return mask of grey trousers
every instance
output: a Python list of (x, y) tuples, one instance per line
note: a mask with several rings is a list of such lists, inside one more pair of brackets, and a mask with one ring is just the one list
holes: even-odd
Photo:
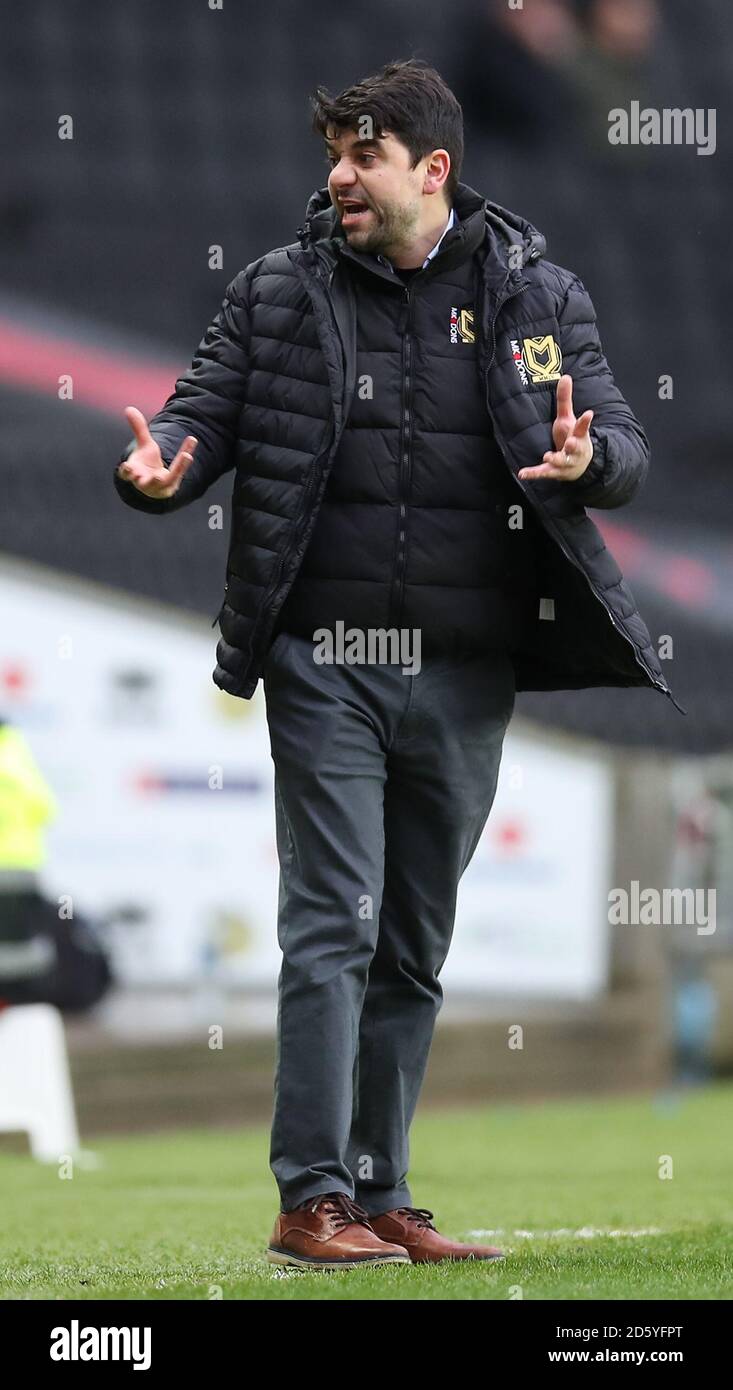
[(514, 707), (516, 677), (506, 654), (425, 658), (417, 675), (404, 674), (399, 664), (316, 665), (313, 642), (282, 632), (268, 653), (263, 674), (275, 783), (276, 825), (280, 875), (278, 938), (283, 955), (278, 984), (277, 1056), (270, 1161), (284, 1212), (319, 1194), (338, 1190), (355, 1199), (371, 1215), (410, 1204), (408, 1136), (443, 995), (438, 977), (452, 939), (458, 882), (473, 854), (494, 800), (504, 735)]

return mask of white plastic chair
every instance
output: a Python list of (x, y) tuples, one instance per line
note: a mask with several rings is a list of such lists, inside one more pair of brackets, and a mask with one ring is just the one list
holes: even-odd
[(33, 1157), (43, 1162), (58, 1162), (63, 1155), (76, 1155), (79, 1150), (79, 1138), (62, 1016), (55, 1007), (44, 1003), (0, 1008), (0, 1131), (23, 1131), (28, 1133)]

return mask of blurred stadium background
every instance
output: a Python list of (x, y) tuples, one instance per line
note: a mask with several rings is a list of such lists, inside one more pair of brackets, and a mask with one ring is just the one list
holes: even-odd
[[(22, 733), (57, 804), (39, 877), (49, 901), (69, 894), (78, 912), (97, 924), (111, 955), (117, 984), (94, 1009), (64, 1018), (78, 1119), (83, 1135), (267, 1119), (271, 1110), (276, 978), (276, 868), (269, 754), (261, 689), (250, 703), (225, 696), (210, 681), (226, 559), (229, 481), (180, 514), (158, 519), (122, 507), (111, 474), (128, 434), (122, 411), (131, 402), (152, 415), (170, 392), (237, 270), (268, 248), (293, 241), (309, 195), (328, 178), (319, 142), (309, 132), (308, 95), (319, 82), (336, 91), (395, 57), (422, 56), (437, 65), (463, 102), (468, 132), (463, 181), (527, 216), (547, 235), (548, 257), (579, 272), (594, 298), (608, 360), (653, 443), (650, 479), (632, 508), (594, 515), (632, 587), (655, 641), (674, 639), (667, 677), (687, 716), (651, 691), (597, 690), (519, 695), (494, 812), (464, 883), (423, 1105), (646, 1090), (733, 1073), (733, 552), (730, 525), (730, 399), (727, 341), (733, 299), (727, 222), (733, 204), (729, 107), (733, 70), (733, 14), (725, 0), (527, 0), (522, 12), (488, 0), (372, 0), (365, 11), (334, 0), (253, 0), (212, 10), (201, 0), (132, 0), (110, 5), (34, 0), (5, 14), (0, 52), (4, 176), (0, 190), (0, 389), (3, 419), (0, 524), (0, 714)], [(705, 158), (690, 147), (610, 147), (607, 111), (635, 99), (645, 105), (717, 109), (717, 152)], [(717, 890), (716, 927), (608, 925), (608, 889), (636, 882), (643, 887)], [(525, 1048), (507, 1047), (507, 1028), (524, 1025)], [(223, 1025), (226, 1047), (208, 1046), (211, 1025)], [(58, 139), (60, 117), (73, 117), (73, 139)], [(673, 399), (659, 398), (661, 376), (673, 377)], [(224, 526), (211, 525), (210, 503), (223, 506)]]

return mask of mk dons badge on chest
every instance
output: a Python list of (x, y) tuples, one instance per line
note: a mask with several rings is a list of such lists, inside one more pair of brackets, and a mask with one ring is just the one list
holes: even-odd
[(467, 307), (460, 309), (453, 307), (450, 316), (450, 341), (454, 344), (460, 342), (471, 344), (475, 342), (474, 321), (474, 311), (472, 307)]
[(562, 373), (562, 354), (559, 346), (551, 335), (540, 337), (524, 338), (521, 349), (517, 340), (511, 339), (512, 356), (519, 375), (524, 385), (546, 383), (558, 380)]

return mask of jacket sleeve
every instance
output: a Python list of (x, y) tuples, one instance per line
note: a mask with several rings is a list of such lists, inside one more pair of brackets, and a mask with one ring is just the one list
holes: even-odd
[[(225, 472), (234, 466), (234, 448), (239, 414), (243, 403), (249, 356), (251, 324), (250, 299), (251, 271), (250, 267), (237, 275), (227, 288), (223, 302), (197, 349), (190, 367), (176, 382), (174, 392), (149, 423), (151, 435), (159, 445), (164, 463), (170, 466), (186, 436), (194, 435), (198, 441), (193, 460), (176, 493), (171, 498), (151, 499), (118, 475), (116, 463), (113, 479), (116, 490), (124, 502), (139, 510), (155, 513), (175, 511), (200, 497)], [(134, 446), (134, 440), (124, 455)]]
[(590, 408), (595, 412), (589, 433), (593, 444), (593, 458), (587, 470), (579, 479), (561, 485), (575, 490), (582, 505), (598, 508), (620, 507), (630, 502), (644, 480), (648, 471), (650, 452), (647, 436), (617, 387), (604, 353), (598, 331), (594, 305), (582, 282), (575, 276), (569, 287), (559, 315), (563, 371), (573, 377), (573, 409), (577, 417)]

